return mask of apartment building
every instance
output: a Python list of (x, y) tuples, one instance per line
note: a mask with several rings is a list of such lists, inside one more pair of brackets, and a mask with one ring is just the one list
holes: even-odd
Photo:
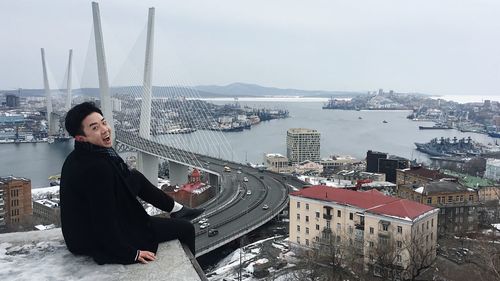
[(432, 181), (438, 181), (442, 179), (449, 178), (455, 179), (457, 178), (442, 173), (438, 170), (427, 169), (427, 168), (420, 166), (416, 166), (418, 167), (413, 167), (405, 169), (400, 169), (396, 170), (396, 182), (398, 185), (409, 184), (415, 184), (420, 185), (428, 183)]
[(270, 154), (265, 154), (264, 159), (265, 166), (267, 167), (267, 170), (280, 173), (289, 173), (293, 172), (293, 167), (289, 166), (289, 162), (288, 158), (280, 154), (276, 153), (268, 153)]
[[(342, 245), (347, 248), (346, 252), (357, 256), (359, 261), (365, 270), (373, 270), (375, 274), (383, 268), (391, 268), (401, 274), (407, 274), (413, 266), (412, 261), (417, 255), (414, 251), (427, 251), (424, 263), (429, 263), (435, 258), (436, 251), (438, 213), (439, 209), (408, 200), (387, 196), (375, 190), (362, 192), (343, 189), (338, 189), (320, 185), (307, 188), (291, 193), (290, 198), (289, 242), (291, 247), (306, 250), (328, 251), (329, 247)], [(390, 265), (381, 263), (377, 251), (391, 249), (393, 258)]]
[(478, 195), (476, 190), (466, 187), (457, 182), (444, 180), (442, 181), (436, 181), (421, 185), (414, 184), (406, 185), (400, 185), (398, 188), (398, 197), (407, 199), (440, 208), (438, 232), (441, 234), (463, 233), (478, 230), (478, 225), (477, 208), (479, 204)]
[(56, 226), (61, 226), (60, 209), (60, 202), (59, 198), (51, 198), (49, 199), (44, 199), (38, 200), (33, 202), (33, 219), (35, 224), (39, 224), (48, 225), (53, 224)]
[(31, 223), (32, 215), (31, 182), (29, 179), (15, 177), (13, 176), (6, 177), (0, 177), (0, 188), (3, 192), (4, 219), (6, 227), (13, 230), (22, 229), (20, 228), (26, 227)]
[(319, 162), (320, 158), (320, 134), (317, 130), (302, 128), (292, 128), (287, 131), (287, 157), (292, 164), (297, 164), (306, 160), (314, 161), (315, 162)]

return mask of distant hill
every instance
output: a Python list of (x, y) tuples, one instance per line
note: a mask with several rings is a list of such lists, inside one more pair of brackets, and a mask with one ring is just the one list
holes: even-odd
[[(252, 97), (275, 96), (292, 96), (315, 97), (329, 97), (333, 96), (340, 97), (350, 97), (366, 93), (357, 92), (339, 91), (333, 91), (285, 89), (270, 87), (266, 87), (254, 84), (238, 83), (234, 83), (224, 86), (210, 85), (190, 87), (174, 86), (153, 87), (153, 95), (158, 97), (177, 96), (198, 96), (204, 98), (229, 97)], [(99, 88), (84, 88), (72, 90), (75, 96), (83, 96), (99, 97)], [(141, 86), (128, 86), (126, 87), (117, 87), (111, 88), (111, 94), (139, 93)], [(44, 96), (45, 94), (43, 89), (20, 89), (20, 96)], [(5, 92), (19, 94), (19, 90), (14, 90), (4, 91), (0, 90), (0, 94)], [(53, 92), (58, 92), (58, 90), (53, 90)], [(64, 92), (66, 90), (60, 90)]]
[(343, 96), (350, 97), (366, 93), (358, 92), (336, 91), (309, 90), (285, 89), (270, 87), (266, 87), (254, 84), (238, 83), (233, 83), (225, 86), (208, 85), (204, 86), (196, 86), (195, 89), (228, 96), (249, 96), (247, 97), (256, 96), (294, 96), (317, 97), (329, 97), (334, 96), (341, 97)]

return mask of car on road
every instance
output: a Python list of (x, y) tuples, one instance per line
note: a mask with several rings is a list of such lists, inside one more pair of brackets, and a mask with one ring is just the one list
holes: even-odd
[(203, 218), (198, 221), (198, 222), (200, 225), (208, 222), (208, 218)]
[(250, 191), (249, 189), (246, 193), (247, 195), (251, 195), (252, 193), (251, 189)]
[(269, 207), (266, 203), (265, 205), (263, 205), (262, 209), (265, 210), (269, 209)]
[(211, 225), (207, 222), (205, 223), (204, 223), (200, 225), (200, 229), (204, 229), (208, 227), (209, 226)]
[(244, 177), (243, 180), (244, 182), (248, 182), (248, 178), (246, 177)]
[(216, 229), (213, 228), (208, 231), (208, 236), (211, 237), (212, 237), (218, 234), (220, 232)]
[(237, 170), (237, 174), (241, 174), (242, 173), (241, 170)]
[(264, 179), (264, 175), (263, 177), (262, 175), (258, 178), (263, 179)]

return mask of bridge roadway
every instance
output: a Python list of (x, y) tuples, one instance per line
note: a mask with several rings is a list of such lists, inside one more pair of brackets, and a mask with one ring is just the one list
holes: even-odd
[[(201, 230), (197, 222), (201, 217), (194, 221), (196, 229), (196, 257), (200, 256), (228, 243), (259, 227), (269, 221), (287, 207), (289, 189), (300, 188), (306, 183), (279, 174), (263, 171), (238, 163), (186, 151), (141, 138), (134, 133), (125, 132), (116, 130), (116, 141), (154, 156), (176, 162), (215, 174), (221, 177), (220, 189), (215, 198), (203, 205), (206, 209), (203, 216), (209, 219), (210, 227)], [(212, 237), (208, 237), (208, 229), (216, 228), (220, 233)], [(231, 168), (231, 172), (224, 172), (222, 168), (226, 165)], [(268, 211), (263, 209), (263, 205), (269, 205)], [(243, 181), (246, 176), (248, 182)], [(249, 190), (251, 194), (247, 194)]]

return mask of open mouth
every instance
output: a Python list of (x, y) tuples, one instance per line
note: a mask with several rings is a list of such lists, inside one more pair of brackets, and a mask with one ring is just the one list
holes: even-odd
[(110, 140), (110, 136), (109, 136), (107, 138), (106, 136), (103, 140), (106, 142), (109, 142)]

